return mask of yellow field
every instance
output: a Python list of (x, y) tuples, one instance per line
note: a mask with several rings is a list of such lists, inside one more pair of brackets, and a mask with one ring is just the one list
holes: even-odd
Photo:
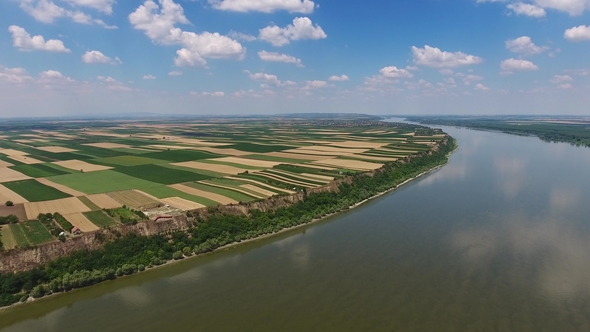
[(192, 147), (176, 145), (148, 145), (145, 147), (150, 148), (164, 150), (178, 150), (195, 149)]
[(164, 203), (177, 208), (185, 211), (197, 209), (205, 207), (204, 205), (194, 202), (182, 198), (176, 197), (168, 197), (170, 198), (160, 199), (160, 200)]
[(89, 220), (81, 213), (74, 213), (70, 214), (64, 215), (65, 219), (69, 221), (73, 226), (77, 227), (83, 232), (90, 232), (94, 231), (99, 230), (99, 227), (94, 224)]
[(246, 190), (241, 189), (216, 183), (213, 183), (206, 180), (198, 182), (209, 186), (221, 188), (230, 190), (242, 193), (243, 194), (250, 196), (252, 196), (259, 199), (265, 198), (268, 196), (257, 194), (251, 193)]
[(37, 147), (37, 149), (48, 152), (56, 153), (73, 152), (78, 151), (76, 150), (64, 147), (56, 146), (46, 146), (44, 147)]
[(242, 156), (252, 154), (251, 152), (248, 152), (235, 149), (224, 149), (212, 147), (197, 147), (199, 148), (194, 148), (203, 151), (219, 154), (226, 155), (238, 156)]
[(39, 202), (32, 202), (24, 203), (24, 205), (28, 220), (29, 219), (36, 219), (39, 213), (53, 213), (57, 212), (63, 215), (82, 212), (87, 212), (91, 210), (82, 202), (77, 198), (71, 197), (62, 199)]
[(281, 164), (281, 162), (277, 162), (251, 159), (235, 157), (222, 157), (224, 158), (218, 158), (213, 160), (215, 161), (232, 163), (254, 167), (271, 168), (277, 165)]
[(52, 187), (65, 193), (69, 194), (73, 196), (83, 196), (86, 194), (81, 192), (80, 192), (63, 185), (55, 183), (45, 178), (38, 178), (35, 180), (41, 183), (50, 187)]
[(263, 189), (253, 185), (247, 184), (242, 184), (244, 185), (240, 185), (240, 187), (256, 192), (266, 197), (269, 197), (275, 195), (275, 193), (271, 191)]
[(354, 160), (338, 159), (326, 159), (314, 162), (316, 164), (334, 166), (341, 168), (345, 168), (364, 171), (373, 170), (382, 167), (382, 164)]
[(28, 153), (22, 151), (11, 149), (0, 149), (0, 153), (1, 153), (8, 156), (19, 156), (28, 155)]
[(324, 159), (324, 156), (320, 155), (299, 154), (299, 153), (277, 152), (272, 152), (270, 153), (266, 153), (265, 155), (282, 158), (295, 159), (303, 160), (307, 161)]
[(353, 155), (354, 158), (356, 158), (370, 161), (375, 160), (373, 161), (391, 162), (395, 161), (399, 158), (391, 157), (378, 157), (374, 156), (358, 155)]
[(91, 143), (89, 144), (84, 144), (82, 145), (90, 146), (94, 147), (107, 149), (122, 148), (128, 148), (131, 146), (122, 144), (114, 143)]
[(204, 163), (200, 162), (192, 161), (187, 162), (173, 163), (172, 165), (191, 168), (200, 170), (213, 171), (219, 173), (235, 175), (242, 173), (246, 171), (252, 172), (251, 170), (225, 165)]
[(120, 203), (134, 208), (139, 209), (147, 207), (151, 207), (159, 205), (159, 201), (145, 195), (135, 190), (128, 190), (124, 191), (112, 192), (106, 194)]
[(109, 209), (121, 207), (122, 205), (107, 195), (105, 194), (93, 194), (95, 195), (90, 195), (86, 196), (90, 201), (102, 209)]
[(266, 173), (257, 173), (258, 176), (262, 176), (267, 178), (294, 185), (308, 188), (312, 188), (316, 186), (317, 185), (307, 183), (302, 181), (293, 180), (283, 177), (279, 175)]
[(28, 202), (28, 200), (27, 200), (18, 194), (11, 190), (5, 187), (0, 184), (0, 204), (2, 204), (8, 201), (11, 201), (16, 204)]
[(30, 179), (31, 178), (19, 172), (9, 168), (5, 167), (0, 167), (0, 183), (15, 181)]
[(245, 178), (229, 177), (225, 177), (228, 179), (236, 180), (238, 181), (247, 182), (255, 184), (260, 187), (265, 187), (275, 191), (285, 192), (283, 193), (292, 194), (296, 192), (293, 192), (293, 191), (276, 187), (273, 186), (265, 183), (250, 179)]
[(100, 171), (105, 170), (112, 169), (112, 167), (91, 164), (83, 161), (77, 160), (69, 160), (65, 161), (61, 161), (53, 162), (54, 164), (67, 168), (74, 170), (82, 170), (83, 172), (87, 172)]
[(190, 187), (180, 184), (168, 185), (172, 188), (189, 194), (206, 198), (212, 200), (221, 204), (237, 204), (238, 202), (232, 199), (218, 194), (205, 191)]
[(26, 164), (38, 164), (43, 163), (43, 162), (36, 159), (32, 158), (27, 155), (13, 155), (7, 157), (9, 158), (19, 162)]
[(308, 150), (325, 152), (336, 153), (347, 154), (362, 153), (367, 151), (370, 149), (364, 148), (350, 148), (331, 146), (321, 146), (317, 145), (315, 146), (301, 147), (300, 150)]
[(14, 166), (13, 164), (2, 160), (0, 160), (0, 167), (5, 167)]
[(97, 136), (114, 137), (121, 138), (125, 138), (129, 137), (129, 135), (119, 134), (107, 132), (95, 131), (85, 131), (84, 134), (88, 135)]
[(7, 250), (15, 248), (17, 245), (17, 243), (8, 225), (4, 225), (6, 226), (0, 226), (1, 227), (0, 231), (2, 236), (2, 238), (1, 238), (4, 249)]
[(302, 174), (289, 173), (281, 170), (276, 169), (272, 169), (272, 173), (277, 173), (280, 175), (288, 176), (296, 178), (298, 181), (302, 181), (304, 182), (310, 180), (317, 182), (322, 182), (327, 183), (331, 181), (331, 179), (327, 180), (324, 178), (316, 178), (314, 177), (310, 178)]
[(372, 149), (381, 147), (390, 144), (388, 143), (369, 142), (357, 141), (345, 141), (341, 142), (333, 142), (329, 144), (331, 146), (347, 148), (361, 148)]
[(300, 174), (309, 178), (314, 178), (320, 180), (326, 181), (329, 182), (333, 180), (335, 178), (333, 177), (327, 176), (314, 174), (304, 173)]

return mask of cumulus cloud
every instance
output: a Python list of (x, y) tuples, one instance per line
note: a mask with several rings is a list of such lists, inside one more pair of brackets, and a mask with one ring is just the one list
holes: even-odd
[(571, 28), (566, 30), (564, 34), (564, 38), (568, 40), (573, 42), (586, 41), (590, 40), (590, 26), (586, 26), (582, 25), (580, 26)]
[(28, 75), (26, 69), (18, 67), (14, 68), (7, 68), (0, 65), (0, 82), (7, 82), (11, 84), (18, 83), (22, 83), (34, 79)]
[(31, 37), (24, 28), (15, 25), (11, 25), (8, 30), (12, 33), (13, 41), (13, 46), (19, 49), (24, 51), (37, 50), (41, 50), (55, 52), (70, 52), (69, 48), (66, 48), (61, 40), (52, 39), (45, 41), (44, 37), (40, 35), (35, 36)]
[(209, 0), (209, 2), (213, 8), (220, 10), (242, 12), (256, 11), (266, 13), (271, 13), (276, 11), (283, 10), (293, 13), (298, 13), (309, 14), (313, 13), (315, 5), (313, 1), (309, 0)]
[(53, 70), (48, 70), (40, 73), (39, 76), (38, 82), (41, 83), (70, 82), (74, 82), (71, 78), (64, 75), (61, 72)]
[(491, 89), (487, 87), (480, 83), (478, 83), (474, 88), (474, 90), (483, 91), (488, 91)]
[(223, 36), (218, 33), (203, 32), (199, 34), (192, 32), (183, 31), (175, 26), (177, 23), (186, 24), (190, 23), (184, 15), (182, 6), (173, 2), (172, 0), (159, 0), (159, 5), (151, 0), (147, 0), (128, 16), (130, 22), (136, 29), (141, 30), (155, 43), (165, 45), (182, 45), (181, 49), (177, 51), (177, 57), (174, 62), (176, 66), (182, 67), (187, 66), (197, 66), (206, 67), (206, 62), (205, 58), (229, 58), (242, 59), (245, 55), (246, 51), (240, 43), (226, 36)]
[(380, 74), (384, 77), (389, 78), (412, 78), (413, 76), (414, 75), (407, 70), (405, 69), (400, 69), (395, 66), (387, 66), (389, 67), (385, 67), (380, 70)]
[(328, 87), (330, 85), (325, 81), (318, 80), (315, 80), (311, 81), (306, 81), (306, 85), (305, 88), (312, 89), (316, 89)]
[(552, 9), (566, 12), (572, 16), (581, 15), (585, 10), (590, 10), (590, 0), (534, 0), (535, 4), (539, 6), (544, 8), (548, 8)]
[(170, 76), (179, 76), (183, 74), (182, 71), (172, 71), (167, 74)]
[(132, 91), (135, 90), (125, 85), (121, 82), (109, 76), (99, 76), (98, 75), (97, 80), (106, 85), (109, 90), (118, 91)]
[[(101, 26), (108, 29), (116, 29), (117, 27), (106, 24), (105, 22), (99, 19), (95, 19), (91, 16), (79, 10), (70, 10), (59, 6), (50, 0), (19, 0), (21, 9), (22, 9), (36, 20), (43, 23), (52, 24), (56, 19), (63, 18), (69, 18), (76, 23), (85, 24), (93, 24)], [(71, 0), (70, 3), (75, 6), (77, 2), (90, 4), (93, 3), (97, 5), (105, 1), (82, 0)]]
[(87, 63), (88, 64), (120, 64), (122, 63), (118, 57), (114, 57), (116, 58), (114, 60), (107, 56), (105, 56), (102, 52), (95, 50), (91, 50), (93, 51), (87, 51), (82, 57), (83, 62)]
[(266, 27), (259, 31), (259, 39), (266, 41), (275, 46), (283, 46), (288, 44), (293, 40), (315, 40), (327, 38), (327, 35), (319, 25), (314, 26), (311, 20), (306, 17), (298, 17), (293, 20), (293, 24), (289, 25), (285, 28), (281, 28), (275, 25)]
[(477, 56), (467, 54), (460, 52), (453, 52), (441, 51), (439, 48), (431, 47), (426, 44), (424, 48), (420, 48), (413, 46), (412, 50), (414, 61), (417, 65), (422, 65), (435, 68), (450, 68), (462, 66), (478, 64), (483, 62), (483, 59)]
[(286, 54), (282, 54), (275, 52), (268, 52), (264, 50), (259, 52), (258, 51), (258, 55), (262, 61), (275, 62), (291, 63), (296, 65), (299, 67), (303, 67), (302, 62), (301, 64), (301, 59)]
[(217, 91), (215, 92), (204, 92), (200, 94), (196, 92), (192, 92), (189, 94), (194, 95), (198, 95), (208, 97), (224, 97), (225, 95), (225, 93), (221, 91)]
[(571, 76), (567, 75), (554, 75), (553, 80), (552, 78), (551, 82), (556, 83), (570, 82), (574, 80), (573, 79)]
[(526, 55), (532, 55), (541, 53), (549, 49), (546, 46), (542, 47), (535, 45), (532, 41), (530, 37), (526, 36), (524, 36), (511, 40), (507, 40), (505, 43), (505, 48), (514, 53), (520, 53)]
[(350, 80), (348, 76), (346, 75), (336, 76), (338, 75), (332, 75), (334, 76), (330, 76), (329, 79), (331, 81), (348, 81)]
[(512, 10), (515, 14), (519, 15), (523, 15), (533, 17), (537, 17), (537, 18), (546, 16), (546, 12), (543, 8), (530, 4), (519, 2), (515, 3), (506, 5), (508, 9)]
[(151, 75), (144, 75), (143, 78), (145, 80), (155, 80), (156, 78), (155, 76)]
[(238, 32), (232, 30), (228, 33), (228, 37), (232, 38), (232, 39), (250, 42), (257, 40), (257, 38), (258, 37), (247, 34)]
[(539, 67), (530, 61), (519, 59), (510, 58), (501, 62), (501, 68), (504, 72), (508, 74), (514, 71), (535, 71), (539, 69)]
[(256, 81), (261, 81), (267, 84), (277, 85), (278, 86), (282, 84), (281, 82), (276, 75), (269, 74), (263, 73), (252, 73), (248, 71), (245, 71), (249, 76), (250, 79)]

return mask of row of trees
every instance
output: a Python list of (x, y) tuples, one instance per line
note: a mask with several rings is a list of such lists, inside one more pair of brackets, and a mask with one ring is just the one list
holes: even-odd
[(52, 293), (90, 285), (119, 276), (133, 273), (175, 259), (211, 251), (225, 245), (280, 231), (285, 228), (307, 223), (315, 219), (346, 209), (359, 202), (398, 185), (404, 181), (421, 173), (446, 162), (448, 153), (454, 149), (454, 141), (451, 137), (447, 145), (441, 145), (439, 150), (430, 155), (426, 153), (410, 161), (390, 163), (372, 177), (365, 174), (354, 174), (352, 184), (342, 184), (337, 192), (326, 192), (307, 195), (303, 200), (293, 205), (266, 212), (252, 209), (248, 215), (225, 214), (216, 209), (210, 209), (210, 215), (205, 219), (197, 218), (192, 228), (185, 232), (176, 232), (169, 236), (159, 235), (144, 237), (132, 233), (106, 244), (103, 249), (94, 251), (77, 251), (66, 257), (61, 257), (46, 265), (29, 271), (12, 274), (0, 274), (0, 306), (12, 304), (30, 295), (37, 297)]

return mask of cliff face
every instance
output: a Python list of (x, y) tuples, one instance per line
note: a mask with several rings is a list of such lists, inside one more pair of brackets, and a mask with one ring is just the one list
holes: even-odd
[[(63, 242), (56, 241), (40, 245), (35, 247), (14, 249), (0, 253), (0, 273), (25, 271), (47, 263), (60, 257), (66, 256), (75, 251), (84, 250), (94, 250), (101, 249), (105, 243), (116, 238), (117, 234), (123, 235), (134, 233), (143, 236), (162, 234), (167, 234), (177, 231), (187, 231), (193, 224), (195, 219), (184, 216), (177, 216), (173, 218), (156, 222), (151, 220), (135, 224), (120, 225), (70, 238)], [(325, 186), (309, 189), (305, 193), (301, 192), (289, 195), (271, 197), (265, 200), (241, 204), (219, 206), (215, 208), (221, 212), (231, 214), (246, 214), (254, 208), (263, 212), (289, 206), (303, 200), (307, 194), (326, 192), (337, 192), (342, 183), (353, 183), (353, 177), (344, 177), (333, 181)], [(197, 215), (205, 220), (209, 214), (209, 207), (191, 211), (192, 215)], [(370, 176), (386, 170), (382, 168), (362, 174)], [(420, 156), (411, 156), (399, 161), (403, 163)], [(440, 144), (448, 144), (448, 139), (444, 139)], [(435, 146), (433, 150), (437, 151), (439, 147)], [(432, 150), (426, 154), (433, 154)]]

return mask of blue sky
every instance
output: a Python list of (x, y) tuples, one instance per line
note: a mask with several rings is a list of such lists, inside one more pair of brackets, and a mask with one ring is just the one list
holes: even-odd
[(440, 1), (232, 0), (5, 0), (0, 2), (0, 116), (43, 116), (149, 112), (165, 114), (259, 114), (303, 112), (354, 112), (378, 114), (590, 114), (590, 0), (454, 0)]

